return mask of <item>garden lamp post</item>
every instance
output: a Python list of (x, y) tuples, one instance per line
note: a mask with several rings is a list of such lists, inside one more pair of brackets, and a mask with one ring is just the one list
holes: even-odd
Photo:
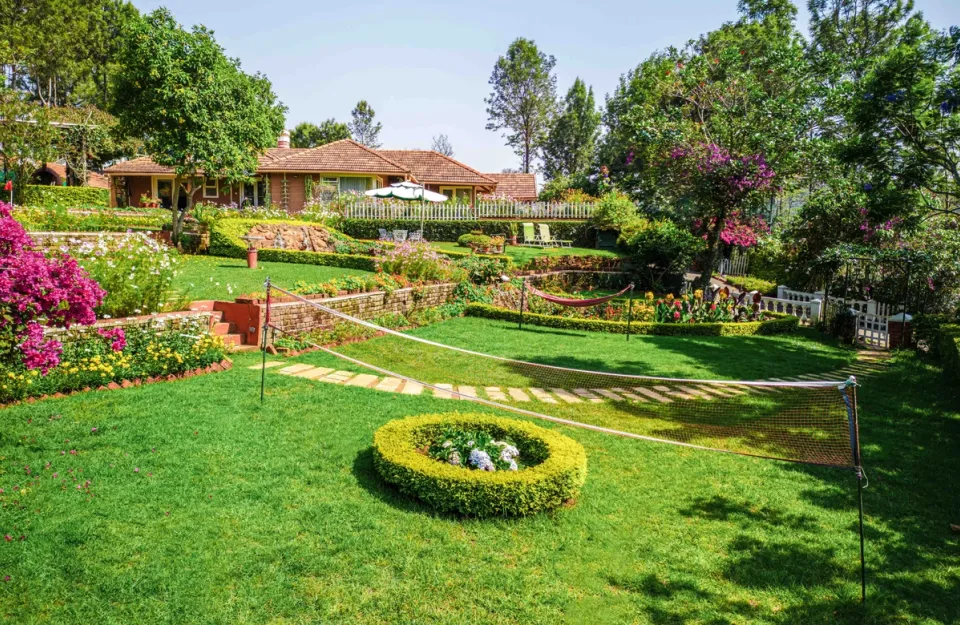
[(264, 237), (258, 236), (244, 236), (240, 238), (246, 242), (248, 246), (247, 249), (247, 263), (249, 269), (257, 269), (257, 264), (258, 252), (257, 243), (265, 238)]

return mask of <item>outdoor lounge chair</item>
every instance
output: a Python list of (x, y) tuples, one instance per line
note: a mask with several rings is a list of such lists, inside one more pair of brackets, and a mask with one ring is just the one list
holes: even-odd
[(407, 238), (408, 241), (415, 242), (421, 242), (424, 240), (422, 234), (422, 230), (415, 230), (417, 231), (410, 232)]
[(543, 244), (539, 237), (536, 235), (534, 225), (533, 223), (522, 223), (523, 235), (523, 241), (522, 246), (543, 247)]
[(568, 247), (572, 247), (572, 241), (568, 240), (562, 240), (553, 238), (550, 232), (548, 224), (538, 224), (539, 231), (542, 244), (547, 246)]
[(379, 240), (384, 241), (392, 241), (392, 236), (385, 228), (379, 228)]

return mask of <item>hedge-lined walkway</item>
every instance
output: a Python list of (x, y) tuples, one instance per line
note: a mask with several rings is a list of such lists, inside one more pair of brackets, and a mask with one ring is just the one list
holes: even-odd
[[(264, 363), (268, 369), (276, 369), (276, 373), (312, 381), (367, 388), (379, 391), (409, 395), (420, 395), (427, 392), (440, 399), (464, 399), (475, 397), (502, 403), (542, 403), (551, 404), (619, 401), (672, 403), (674, 399), (711, 401), (717, 397), (728, 397), (750, 393), (762, 393), (778, 392), (776, 388), (725, 383), (721, 385), (667, 383), (650, 387), (575, 388), (571, 389), (554, 388), (485, 386), (480, 383), (473, 385), (457, 385), (446, 383), (427, 383), (436, 388), (429, 388), (418, 383), (398, 378), (364, 374), (301, 363), (291, 364), (275, 360)], [(857, 353), (857, 362), (843, 368), (819, 374), (805, 374), (792, 377), (767, 378), (763, 381), (780, 382), (802, 382), (845, 379), (851, 376), (862, 378), (883, 370), (890, 355), (886, 352), (862, 351)], [(261, 363), (248, 368), (261, 370)]]

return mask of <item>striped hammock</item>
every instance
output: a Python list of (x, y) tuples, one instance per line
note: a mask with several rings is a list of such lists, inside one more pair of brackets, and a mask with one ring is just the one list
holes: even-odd
[(612, 300), (620, 296), (634, 288), (634, 284), (632, 282), (619, 292), (615, 294), (598, 298), (586, 299), (581, 299), (563, 298), (543, 292), (530, 285), (526, 286), (529, 292), (542, 298), (549, 302), (564, 306), (575, 307), (588, 307), (603, 304)]

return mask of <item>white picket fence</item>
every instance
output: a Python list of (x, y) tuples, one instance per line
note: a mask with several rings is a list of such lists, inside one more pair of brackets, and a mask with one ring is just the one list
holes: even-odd
[(749, 255), (734, 248), (731, 254), (730, 258), (721, 258), (717, 269), (720, 275), (739, 276), (743, 276), (748, 275), (749, 261)]
[(595, 204), (586, 203), (481, 201), (472, 206), (462, 204), (432, 203), (421, 204), (417, 202), (401, 203), (360, 202), (348, 204), (342, 207), (341, 213), (345, 219), (421, 219), (421, 213), (424, 221), (468, 221), (486, 219), (574, 219), (581, 220), (590, 218)]

